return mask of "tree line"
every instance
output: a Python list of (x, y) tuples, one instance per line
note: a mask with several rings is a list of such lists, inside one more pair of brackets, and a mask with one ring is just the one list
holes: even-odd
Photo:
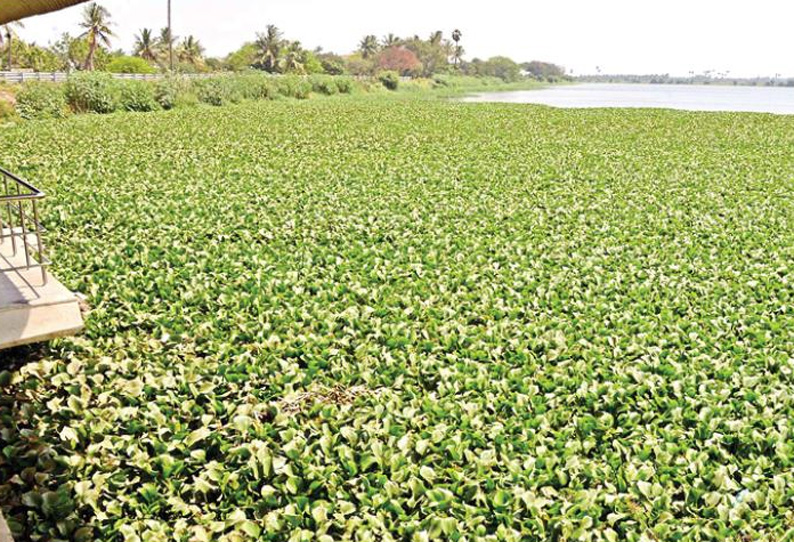
[(26, 42), (20, 38), (23, 26), (7, 25), (2, 28), (0, 39), (4, 69), (25, 69), (39, 71), (99, 70), (126, 73), (152, 73), (171, 69), (170, 55), (173, 50), (175, 61), (174, 70), (183, 73), (197, 73), (227, 71), (237, 72), (254, 69), (276, 74), (376, 75), (381, 72), (397, 72), (400, 76), (427, 77), (442, 74), (497, 77), (506, 81), (517, 81), (525, 77), (553, 81), (566, 78), (565, 70), (559, 66), (538, 61), (519, 63), (505, 56), (469, 60), (465, 59), (464, 34), (459, 28), (451, 31), (448, 38), (442, 31), (433, 32), (427, 39), (419, 36), (401, 37), (391, 34), (381, 37), (369, 35), (362, 38), (356, 50), (350, 54), (341, 55), (318, 48), (309, 51), (298, 41), (287, 38), (277, 26), (269, 25), (252, 39), (223, 58), (208, 57), (200, 40), (191, 34), (181, 38), (172, 34), (168, 27), (160, 29), (145, 28), (138, 31), (131, 53), (113, 47), (112, 16), (106, 8), (95, 2), (84, 7), (78, 35), (66, 33), (48, 47)]
[(688, 76), (676, 76), (668, 74), (603, 74), (576, 76), (577, 81), (589, 83), (636, 84), (673, 85), (710, 85), (733, 86), (759, 86), (782, 87), (794, 87), (794, 78), (784, 77), (780, 74), (766, 77), (731, 77), (729, 72), (718, 72), (711, 70), (698, 74), (690, 72)]

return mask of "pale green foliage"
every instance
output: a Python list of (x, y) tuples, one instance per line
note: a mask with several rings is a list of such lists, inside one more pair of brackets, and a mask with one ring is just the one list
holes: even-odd
[(138, 57), (123, 56), (114, 57), (107, 65), (107, 71), (114, 73), (137, 74), (149, 74), (156, 73), (157, 69), (148, 62), (142, 58)]
[(179, 77), (171, 76), (153, 83), (155, 98), (161, 107), (167, 110), (175, 107), (179, 104), (180, 97), (192, 93), (190, 81)]
[(120, 93), (119, 104), (121, 109), (131, 112), (146, 112), (155, 111), (161, 108), (156, 92), (155, 94), (156, 87), (148, 82), (134, 81), (119, 81)]
[(521, 79), (521, 66), (508, 57), (498, 56), (484, 61), (479, 59), (475, 59), (466, 65), (464, 69), (467, 74), (484, 77), (495, 77), (507, 82), (515, 82)]
[(32, 83), (22, 86), (16, 96), (16, 110), (21, 118), (28, 120), (62, 118), (66, 115), (68, 110), (62, 85), (43, 83)]
[(102, 114), (114, 112), (119, 104), (120, 84), (110, 74), (98, 72), (84, 72), (71, 75), (64, 86), (66, 101), (73, 111), (80, 113), (98, 113)]
[(395, 71), (383, 71), (378, 74), (378, 78), (385, 88), (394, 91), (398, 89), (400, 82), (400, 75)]
[(312, 86), (312, 92), (324, 95), (333, 95), (339, 93), (339, 87), (336, 82), (337, 78), (332, 76), (324, 75), (316, 75), (309, 78), (309, 80)]
[(88, 296), (87, 330), (82, 336), (3, 355), (1, 497), (6, 516), (49, 540), (162, 541), (630, 541), (784, 540), (792, 524), (794, 380), (794, 200), (793, 117), (624, 110), (562, 111), (532, 106), (460, 104), (393, 96), (374, 98), (261, 101), (238, 106), (29, 124), (0, 132), (0, 163), (28, 175), (51, 195), (43, 210), (59, 279)]

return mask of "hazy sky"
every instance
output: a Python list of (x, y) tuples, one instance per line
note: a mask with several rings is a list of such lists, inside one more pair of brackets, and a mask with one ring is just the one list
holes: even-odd
[[(364, 34), (429, 35), (432, 30), (462, 29), (468, 58), (505, 54), (519, 61), (538, 59), (559, 63), (579, 73), (594, 73), (598, 65), (604, 73), (660, 73), (683, 74), (713, 70), (744, 76), (781, 74), (794, 77), (794, 3), (790, 0), (490, 0), (483, 2), (443, 0), (393, 0), (389, 2), (354, 0), (173, 0), (175, 35), (197, 35), (211, 56), (224, 56), (271, 23), (280, 27), (288, 38), (300, 40), (305, 46), (345, 53), (352, 51)], [(166, 0), (101, 0), (115, 20), (115, 46), (130, 49), (135, 35), (141, 27), (159, 28), (166, 25)], [(45, 45), (65, 31), (76, 33), (82, 7), (78, 7), (28, 20), (21, 34), (26, 38)]]

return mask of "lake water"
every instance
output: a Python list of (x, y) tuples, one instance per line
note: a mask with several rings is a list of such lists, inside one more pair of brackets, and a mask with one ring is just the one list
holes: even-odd
[(490, 102), (538, 104), (566, 108), (661, 108), (698, 111), (718, 111), (763, 112), (783, 114), (794, 114), (794, 88), (780, 87), (719, 86), (709, 85), (654, 85), (632, 84), (579, 84), (575, 85), (555, 86), (537, 90), (487, 93), (475, 95), (464, 99), (469, 102)]

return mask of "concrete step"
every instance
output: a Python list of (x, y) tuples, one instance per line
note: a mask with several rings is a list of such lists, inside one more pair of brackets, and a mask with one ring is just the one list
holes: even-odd
[(45, 282), (40, 268), (18, 271), (10, 271), (11, 268), (22, 267), (27, 264), (24, 252), (17, 242), (17, 254), (13, 253), (11, 242), (7, 237), (0, 245), (0, 350), (31, 343), (40, 342), (77, 333), (84, 327), (78, 298), (47, 272)]

